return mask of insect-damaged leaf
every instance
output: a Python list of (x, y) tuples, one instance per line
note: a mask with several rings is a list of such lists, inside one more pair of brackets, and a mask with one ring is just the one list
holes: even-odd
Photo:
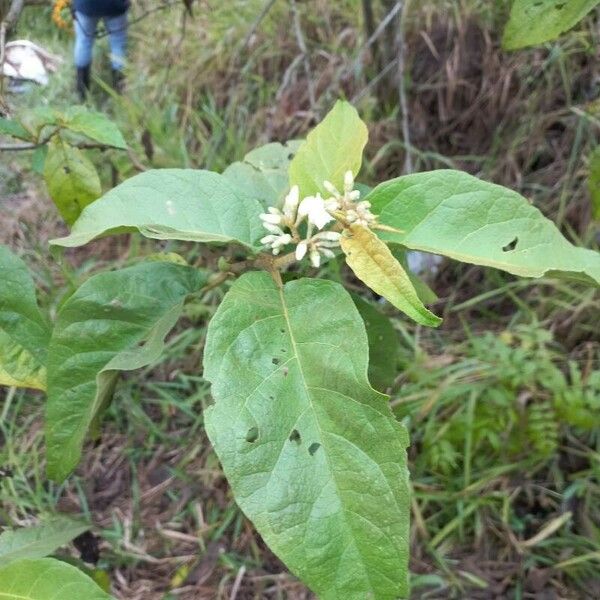
[(68, 299), (59, 311), (50, 343), (47, 366), (48, 372), (48, 393), (46, 425), (47, 468), (49, 477), (59, 481), (65, 478), (78, 463), (83, 442), (91, 423), (111, 396), (119, 371), (138, 369), (158, 359), (164, 346), (164, 339), (180, 316), (186, 296), (202, 287), (206, 281), (206, 275), (197, 269), (167, 262), (148, 262), (114, 272), (101, 273), (90, 278)]
[(514, 0), (511, 10), (509, 20), (503, 33), (503, 47), (508, 50), (539, 44), (554, 39), (577, 24), (588, 12), (598, 4), (600, 0)]
[(404, 176), (381, 184), (375, 188), (367, 198), (372, 203), (372, 210), (383, 224), (402, 230), (403, 233), (383, 232), (379, 235), (384, 240), (399, 243), (409, 248), (443, 255), (465, 262), (494, 267), (523, 277), (564, 276), (600, 284), (600, 253), (574, 246), (563, 237), (555, 225), (519, 194), (501, 186), (482, 181), (463, 172), (450, 170), (440, 170)]
[(94, 581), (70, 564), (51, 558), (42, 558), (29, 560), (19, 560), (0, 568), (0, 600), (111, 600), (112, 596), (104, 592)]
[(70, 145), (58, 137), (54, 137), (48, 145), (48, 150), (44, 164), (44, 177), (50, 196), (57, 207), (64, 220), (69, 224), (73, 224), (79, 216), (82, 210), (101, 195), (101, 186), (98, 174), (94, 166), (81, 150)]
[(343, 189), (344, 174), (350, 169), (355, 177), (361, 166), (363, 150), (368, 138), (367, 128), (352, 105), (343, 101), (338, 101), (322, 121), (309, 133), (305, 142), (301, 145), (291, 163), (289, 171), (290, 185), (299, 185), (301, 198), (318, 193), (328, 194), (322, 183), (327, 180), (334, 184), (339, 190)]
[(388, 247), (368, 228), (358, 225), (351, 225), (341, 238), (341, 246), (346, 256), (346, 261), (357, 277), (378, 294), (382, 296), (397, 308), (419, 323), (428, 326), (436, 326), (441, 323), (441, 319), (429, 311), (422, 303), (407, 273), (394, 257)]
[(0, 247), (0, 385), (45, 389), (45, 368), (46, 352), (50, 335), (50, 326), (47, 319), (42, 314), (37, 304), (35, 285), (25, 263), (4, 246)]
[(338, 284), (326, 280), (299, 279), (279, 288), (267, 273), (247, 273), (233, 285), (209, 325), (204, 358), (205, 375), (211, 382), (215, 403), (204, 416), (208, 433), (239, 504), (277, 555), (324, 600), (396, 599), (407, 595), (407, 555), (409, 508), (408, 473), (406, 463), (407, 432), (392, 416), (385, 396), (373, 390), (367, 381), (368, 349), (364, 325), (348, 293)]
[(147, 237), (157, 239), (172, 239), (201, 242), (238, 242), (252, 248), (265, 233), (258, 215), (264, 210), (258, 200), (247, 196), (242, 190), (230, 183), (226, 177), (209, 171), (186, 169), (158, 169), (144, 172), (129, 179), (114, 188), (87, 208), (74, 225), (69, 236), (51, 241), (57, 245), (69, 247), (82, 245), (99, 236), (136, 230)]

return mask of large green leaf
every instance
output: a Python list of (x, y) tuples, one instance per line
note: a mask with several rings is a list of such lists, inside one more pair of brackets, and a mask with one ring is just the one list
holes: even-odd
[(369, 365), (368, 374), (371, 385), (376, 389), (384, 392), (391, 387), (398, 373), (398, 355), (400, 346), (398, 337), (389, 318), (383, 314), (369, 302), (357, 295), (352, 294), (352, 299), (364, 322), (368, 339), (369, 353)]
[(320, 124), (309, 133), (305, 142), (301, 145), (291, 163), (289, 169), (290, 185), (298, 185), (302, 197), (316, 194), (318, 192), (324, 195), (330, 195), (323, 185), (325, 179), (334, 184), (339, 190), (343, 189), (344, 173), (350, 169), (355, 176), (360, 169), (363, 150), (368, 138), (367, 128), (352, 105), (344, 101), (338, 101)]
[(266, 207), (279, 205), (290, 187), (288, 171), (291, 160), (297, 151), (302, 142), (301, 140), (291, 140), (284, 145), (276, 142), (267, 144), (253, 150), (246, 155), (243, 161), (232, 163), (222, 174), (236, 185), (241, 187), (247, 194), (258, 200)]
[(82, 445), (90, 425), (112, 394), (118, 372), (137, 369), (158, 359), (164, 346), (164, 339), (180, 316), (186, 296), (202, 287), (206, 281), (206, 275), (197, 269), (167, 262), (148, 262), (114, 272), (101, 273), (90, 278), (65, 302), (58, 315), (50, 343), (47, 366), (48, 372), (48, 395), (46, 421), (46, 436), (48, 475), (55, 480), (63, 480), (79, 462)]
[(375, 188), (367, 198), (372, 204), (372, 211), (380, 216), (380, 223), (399, 229), (402, 233), (381, 232), (382, 239), (402, 244), (409, 248), (444, 255), (465, 262), (498, 268), (522, 277), (568, 276), (600, 284), (600, 254), (591, 250), (576, 247), (567, 241), (552, 222), (546, 218), (521, 195), (501, 186), (482, 181), (463, 172), (450, 170), (440, 170), (404, 176), (381, 184)]
[(31, 527), (5, 530), (0, 535), (0, 567), (16, 560), (40, 558), (47, 556), (66, 544), (79, 535), (89, 529), (88, 525), (64, 516), (57, 517), (39, 525)]
[(126, 149), (127, 145), (121, 133), (116, 125), (102, 113), (89, 110), (82, 106), (75, 106), (69, 108), (61, 117), (60, 124), (72, 131), (81, 134), (94, 141), (104, 145), (114, 147), (120, 149)]
[(4, 246), (0, 247), (0, 384), (45, 389), (45, 374), (44, 367), (51, 326), (42, 314), (37, 304), (35, 284), (24, 262)]
[(162, 169), (148, 171), (132, 177), (110, 191), (97, 201), (87, 207), (73, 227), (70, 236), (52, 241), (53, 244), (70, 247), (82, 245), (102, 235), (138, 230), (147, 237), (158, 239), (174, 239), (201, 242), (238, 242), (252, 248), (265, 233), (258, 215), (264, 210), (257, 200), (249, 197), (222, 175), (204, 170)]
[(339, 284), (323, 280), (299, 279), (279, 288), (267, 273), (254, 272), (243, 275), (232, 287), (209, 325), (204, 358), (205, 375), (211, 382), (215, 404), (205, 413), (206, 428), (239, 504), (272, 549), (323, 600), (393, 599), (407, 595), (409, 495), (405, 448), (408, 442), (406, 430), (393, 418), (385, 396), (372, 389), (367, 381), (368, 347), (364, 324), (348, 293)]
[(64, 220), (69, 224), (74, 223), (83, 209), (101, 195), (101, 183), (97, 172), (94, 166), (81, 150), (71, 145), (56, 135), (48, 145), (48, 150), (44, 165), (44, 176), (50, 196), (57, 207)]
[(51, 558), (42, 558), (31, 560), (19, 560), (0, 568), (0, 600), (111, 600), (111, 596), (103, 591), (94, 581), (70, 564)]
[(514, 0), (511, 11), (509, 21), (505, 29), (503, 37), (503, 47), (507, 49), (514, 49), (539, 44), (554, 39), (577, 24), (592, 8), (599, 4), (600, 0)]

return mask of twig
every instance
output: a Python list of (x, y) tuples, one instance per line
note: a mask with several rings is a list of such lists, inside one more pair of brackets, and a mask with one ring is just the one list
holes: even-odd
[(296, 39), (300, 50), (303, 56), (305, 72), (307, 77), (307, 86), (309, 97), (310, 106), (312, 111), (316, 113), (316, 99), (308, 51), (305, 41), (301, 26), (300, 15), (297, 7), (296, 0), (291, 0), (291, 4), (293, 17), (293, 21)]
[(397, 3), (402, 7), (399, 21), (396, 32), (397, 63), (398, 91), (401, 115), (399, 115), (400, 123), (405, 149), (404, 174), (408, 174), (413, 171), (409, 121), (409, 112), (405, 86), (405, 54), (404, 31), (405, 17), (409, 0)]
[(381, 72), (369, 82), (363, 89), (353, 96), (351, 103), (353, 104), (357, 102), (361, 99), (374, 87), (384, 78), (397, 63), (399, 59), (395, 58), (387, 64)]
[(252, 37), (273, 6), (277, 0), (267, 0), (264, 5), (262, 9), (250, 27), (238, 52), (238, 56), (243, 54), (250, 42)]

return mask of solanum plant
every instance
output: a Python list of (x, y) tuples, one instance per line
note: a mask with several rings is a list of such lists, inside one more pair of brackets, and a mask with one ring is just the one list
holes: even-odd
[(458, 171), (442, 170), (402, 176), (369, 189), (357, 184), (368, 129), (350, 104), (340, 101), (304, 141), (268, 145), (255, 150), (221, 174), (200, 170), (171, 169), (148, 171), (127, 180), (85, 208), (68, 236), (52, 241), (55, 246), (76, 247), (104, 235), (135, 231), (151, 238), (237, 246), (240, 261), (221, 261), (221, 272), (211, 274), (184, 264), (154, 260), (92, 276), (63, 303), (52, 325), (37, 307), (33, 283), (20, 260), (5, 251), (1, 256), (3, 289), (0, 294), (0, 331), (4, 339), (4, 383), (47, 388), (46, 443), (48, 476), (60, 482), (77, 466), (87, 434), (109, 401), (120, 371), (135, 369), (156, 360), (189, 295), (222, 284), (230, 287), (208, 327), (204, 353), (204, 377), (211, 382), (214, 402), (204, 416), (206, 429), (238, 503), (269, 546), (322, 600), (394, 599), (408, 596), (409, 520), (409, 482), (406, 452), (408, 433), (391, 413), (387, 396), (372, 387), (367, 373), (383, 373), (393, 351), (379, 345), (383, 335), (371, 335), (364, 325), (383, 326), (363, 300), (355, 301), (341, 283), (318, 277), (325, 262), (345, 260), (356, 276), (375, 292), (419, 324), (436, 327), (442, 321), (423, 305), (427, 290), (406, 271), (401, 261), (404, 249), (426, 251), (528, 277), (568, 277), (600, 285), (600, 254), (571, 245), (551, 222), (518, 193)]

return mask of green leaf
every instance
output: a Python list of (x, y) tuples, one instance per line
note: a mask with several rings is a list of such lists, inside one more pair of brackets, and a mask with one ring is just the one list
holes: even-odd
[(31, 140), (32, 137), (29, 131), (22, 126), (18, 121), (8, 119), (0, 117), (0, 135), (6, 135), (27, 141)]
[(589, 165), (588, 186), (590, 194), (592, 210), (592, 217), (596, 220), (600, 220), (600, 146), (595, 148), (590, 157)]
[(0, 535), (0, 567), (16, 560), (42, 558), (51, 554), (85, 531), (89, 529), (88, 525), (64, 516), (61, 516), (50, 520), (37, 526), (3, 531)]
[(37, 147), (33, 152), (31, 157), (32, 171), (38, 174), (43, 176), (44, 172), (44, 166), (48, 151), (48, 145), (43, 145)]
[(395, 259), (398, 261), (406, 272), (421, 302), (426, 305), (435, 303), (439, 298), (436, 293), (432, 290), (426, 282), (409, 269), (408, 262), (407, 252), (405, 248), (396, 244), (391, 244), (390, 250)]
[(83, 135), (92, 140), (104, 145), (120, 149), (127, 149), (127, 145), (120, 131), (116, 125), (102, 113), (89, 110), (82, 106), (75, 106), (69, 108), (60, 119), (61, 124), (72, 131)]
[(398, 355), (400, 346), (398, 338), (390, 319), (379, 311), (369, 302), (357, 295), (352, 294), (353, 301), (363, 320), (368, 338), (369, 354), (369, 365), (368, 374), (370, 383), (375, 389), (384, 392), (392, 386), (398, 373)]
[(284, 145), (279, 143), (270, 143), (253, 150), (245, 156), (243, 161), (232, 163), (222, 174), (235, 184), (245, 190), (247, 194), (261, 202), (264, 207), (279, 205), (290, 187), (288, 170), (291, 160), (302, 143), (302, 140), (291, 140)]
[(101, 195), (101, 186), (98, 174), (94, 166), (81, 150), (70, 145), (58, 137), (54, 137), (48, 145), (48, 151), (44, 166), (44, 176), (49, 193), (64, 220), (69, 224), (73, 224), (85, 207)]
[(428, 326), (438, 326), (442, 320), (427, 309), (422, 303), (413, 286), (409, 276), (392, 254), (388, 247), (368, 228), (358, 225), (352, 225), (344, 233), (341, 239), (341, 247), (346, 256), (346, 261), (356, 276), (374, 291), (418, 323)]
[(186, 296), (202, 287), (206, 281), (206, 274), (196, 269), (167, 262), (149, 262), (140, 264), (118, 271), (97, 274), (85, 282), (65, 303), (59, 311), (49, 348), (48, 361), (48, 397), (46, 413), (46, 436), (48, 475), (55, 480), (63, 480), (78, 463), (86, 433), (99, 412), (110, 399), (119, 371), (135, 370), (158, 359), (164, 347), (164, 339), (180, 316)]
[(24, 262), (4, 246), (0, 246), (0, 321), (0, 385), (5, 385), (45, 389), (45, 372), (44, 367), (50, 332), (50, 327), (47, 320), (42, 314), (37, 304), (35, 284)]
[(503, 35), (503, 47), (510, 50), (539, 44), (554, 39), (575, 25), (600, 2), (600, 0), (514, 0), (510, 14), (509, 20)]
[(237, 242), (251, 248), (258, 246), (258, 240), (265, 234), (259, 216), (263, 209), (258, 201), (248, 196), (232, 184), (223, 176), (209, 171), (185, 169), (161, 169), (147, 171), (125, 181), (110, 191), (83, 211), (68, 237), (52, 240), (53, 244), (69, 247), (80, 246), (102, 235), (118, 233), (137, 230), (147, 237), (157, 239), (174, 239), (201, 242)]
[(567, 276), (600, 283), (600, 254), (591, 250), (575, 247), (562, 236), (556, 226), (519, 194), (501, 186), (482, 181), (463, 172), (450, 170), (440, 170), (404, 176), (381, 184), (366, 198), (372, 203), (372, 211), (380, 216), (380, 223), (402, 230), (403, 233), (382, 232), (380, 236), (383, 240), (399, 243), (409, 248), (444, 255), (464, 262), (493, 267), (524, 277)]
[(319, 192), (326, 196), (330, 195), (324, 187), (323, 182), (327, 180), (334, 184), (339, 190), (343, 189), (344, 173), (349, 170), (355, 175), (359, 172), (362, 160), (362, 153), (368, 138), (367, 128), (352, 105), (343, 101), (338, 101), (320, 124), (308, 134), (306, 141), (301, 145), (291, 163), (289, 168), (290, 186), (299, 185), (301, 197), (313, 195)]
[(64, 562), (50, 558), (39, 558), (41, 559), (15, 561), (4, 567), (0, 568), (0, 600), (111, 600), (113, 597), (101, 590), (95, 582), (76, 568)]
[(209, 325), (204, 358), (205, 377), (211, 381), (215, 403), (204, 415), (207, 431), (240, 507), (251, 520), (268, 545), (323, 600), (393, 599), (407, 595), (409, 492), (405, 449), (408, 442), (406, 430), (393, 418), (386, 397), (373, 390), (367, 381), (368, 345), (364, 324), (348, 293), (339, 284), (323, 280), (302, 279), (290, 282), (280, 289), (265, 272), (246, 273), (232, 286)]

